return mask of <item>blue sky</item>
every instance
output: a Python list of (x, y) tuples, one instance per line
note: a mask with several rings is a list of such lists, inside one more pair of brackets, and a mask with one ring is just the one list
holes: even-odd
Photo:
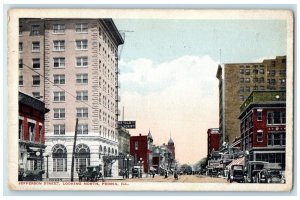
[(258, 62), (265, 58), (273, 58), (277, 56), (286, 55), (287, 41), (287, 30), (286, 21), (248, 20), (136, 20), (115, 19), (115, 24), (120, 31), (134, 31), (125, 33), (125, 44), (119, 49), (120, 55), (119, 67), (121, 72), (119, 79), (122, 86), (120, 90), (121, 100), (120, 109), (125, 108), (125, 120), (135, 120), (137, 128), (130, 130), (131, 135), (147, 134), (150, 128), (155, 144), (159, 145), (168, 142), (171, 132), (176, 148), (176, 158), (181, 163), (194, 163), (207, 155), (207, 128), (218, 128), (218, 81), (216, 77), (217, 67), (220, 61), (219, 49), (222, 49), (221, 63)]

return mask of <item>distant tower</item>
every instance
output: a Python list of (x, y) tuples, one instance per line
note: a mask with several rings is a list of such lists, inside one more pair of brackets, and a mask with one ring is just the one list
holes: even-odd
[(170, 135), (170, 138), (168, 142), (167, 147), (171, 153), (171, 157), (174, 161), (175, 159), (175, 145)]

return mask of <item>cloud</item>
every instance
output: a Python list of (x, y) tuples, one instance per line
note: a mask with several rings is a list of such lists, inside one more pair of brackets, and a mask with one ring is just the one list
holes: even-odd
[(150, 128), (155, 144), (162, 144), (167, 142), (171, 133), (176, 146), (176, 156), (181, 163), (188, 162), (195, 162), (207, 155), (207, 145), (206, 132), (208, 128), (218, 127), (218, 82), (216, 74), (218, 63), (208, 56), (184, 56), (168, 62), (154, 64), (153, 61), (143, 58), (126, 62), (120, 62), (121, 75), (119, 76), (122, 87), (120, 93), (122, 98), (121, 105), (125, 107), (125, 120), (137, 120), (137, 129), (130, 131), (133, 136), (139, 133), (146, 134)]
[(269, 56), (265, 57), (262, 57), (257, 59), (252, 62), (255, 63), (260, 63), (264, 61), (262, 60), (269, 59), (274, 59), (277, 57), (275, 56)]

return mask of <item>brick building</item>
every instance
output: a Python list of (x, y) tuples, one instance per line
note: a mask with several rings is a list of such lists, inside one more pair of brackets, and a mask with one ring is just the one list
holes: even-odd
[(266, 59), (259, 63), (241, 63), (225, 64), (222, 66), (218, 65), (217, 76), (219, 80), (219, 130), (221, 134), (220, 141), (220, 146), (225, 142), (232, 143), (239, 134), (240, 129), (239, 124), (239, 119), (238, 119), (240, 112), (239, 107), (250, 94), (252, 91), (279, 90), (286, 90), (286, 56), (278, 56), (274, 59)]
[(110, 176), (118, 174), (118, 162), (104, 164), (103, 155), (118, 155), (118, 139), (117, 124), (119, 112), (118, 105), (120, 98), (118, 94), (119, 86), (118, 77), (119, 73), (118, 62), (118, 45), (123, 44), (123, 40), (112, 19), (20, 19), (19, 29), (19, 90), (31, 96), (39, 97), (51, 111), (45, 117), (45, 130), (46, 150), (48, 154), (52, 155), (49, 161), (50, 177), (70, 178), (75, 122), (79, 118), (77, 131), (78, 135), (75, 153), (75, 172), (90, 165), (100, 165), (104, 174)]
[(241, 130), (241, 150), (249, 152), (249, 161), (265, 161), (270, 163), (269, 168), (276, 168), (285, 169), (285, 156), (286, 148), (285, 150), (286, 140), (286, 91), (253, 91), (250, 95), (240, 107), (241, 112), (239, 117)]
[(220, 133), (218, 128), (211, 128), (207, 130), (207, 152), (208, 158), (209, 158), (212, 152), (215, 151), (219, 151), (219, 145), (220, 137)]
[(44, 120), (45, 113), (49, 112), (49, 109), (45, 108), (45, 104), (41, 101), (37, 99), (23, 93), (19, 91), (19, 131), (18, 135), (19, 141), (19, 171), (22, 172), (29, 170), (44, 169), (43, 162), (43, 154), (45, 151), (46, 146), (45, 143)]
[(148, 173), (152, 167), (152, 157), (153, 139), (151, 134), (149, 130), (149, 132), (148, 135), (143, 135), (139, 134), (138, 136), (131, 136), (130, 139), (130, 154), (133, 158), (133, 161), (134, 165), (139, 165), (142, 160), (143, 164), (143, 167), (144, 173)]

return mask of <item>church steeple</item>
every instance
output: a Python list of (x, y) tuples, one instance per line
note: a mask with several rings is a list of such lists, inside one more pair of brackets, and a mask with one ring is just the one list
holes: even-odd
[(171, 132), (170, 134), (170, 138), (168, 142), (168, 144), (173, 144), (174, 146), (174, 143), (171, 136)]

